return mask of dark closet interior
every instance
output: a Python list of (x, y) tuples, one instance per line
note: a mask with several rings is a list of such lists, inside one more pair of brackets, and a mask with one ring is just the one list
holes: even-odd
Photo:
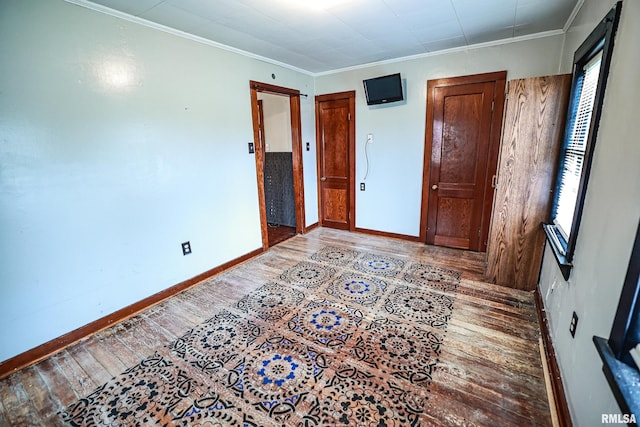
[(267, 221), (270, 226), (286, 226), (296, 228), (296, 223), (293, 183), (293, 175), (292, 152), (266, 152), (264, 166), (264, 181)]

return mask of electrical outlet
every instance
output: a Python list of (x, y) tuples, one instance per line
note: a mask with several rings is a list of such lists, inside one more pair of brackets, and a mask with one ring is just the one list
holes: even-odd
[(310, 143), (308, 142), (306, 142), (306, 151), (310, 151)]
[(360, 184), (360, 191), (365, 191), (365, 183), (363, 182), (361, 183)]
[(572, 338), (575, 338), (575, 335), (578, 322), (578, 316), (576, 312), (574, 310), (572, 317), (570, 325), (569, 330), (571, 334)]
[(371, 133), (367, 134), (367, 143), (371, 144), (372, 142), (373, 144), (373, 135), (374, 134)]
[(192, 252), (191, 246), (189, 241), (188, 241), (181, 244), (182, 248), (183, 256), (186, 255), (191, 254)]

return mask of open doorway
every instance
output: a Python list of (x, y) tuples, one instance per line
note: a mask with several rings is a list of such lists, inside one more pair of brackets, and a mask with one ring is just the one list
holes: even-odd
[(291, 114), (288, 96), (263, 92), (258, 92), (258, 99), (260, 134), (261, 139), (260, 144), (264, 149), (264, 192), (268, 237), (268, 245), (272, 246), (296, 235), (296, 218), (293, 179), (293, 156), (291, 130)]
[(251, 81), (251, 88), (254, 137), (263, 247), (265, 249), (304, 231), (304, 205), (302, 175), (300, 111), (299, 91)]

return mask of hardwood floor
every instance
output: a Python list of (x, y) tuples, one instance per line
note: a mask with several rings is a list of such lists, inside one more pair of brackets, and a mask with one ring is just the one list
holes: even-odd
[(295, 227), (292, 227), (280, 225), (268, 225), (268, 240), (269, 248), (288, 239), (296, 235), (296, 231)]
[(261, 286), (278, 274), (326, 246), (346, 247), (457, 270), (462, 273), (455, 300), (453, 313), (448, 325), (424, 409), (423, 425), (464, 426), (552, 425), (538, 344), (539, 331), (532, 293), (496, 286), (482, 282), (484, 271), (484, 254), (444, 248), (356, 233), (320, 228), (308, 234), (291, 238), (257, 257), (210, 279), (128, 320), (84, 340), (30, 367), (16, 373), (0, 382), (0, 425), (64, 425), (57, 413), (68, 405), (90, 394), (93, 390), (183, 335), (188, 331)]

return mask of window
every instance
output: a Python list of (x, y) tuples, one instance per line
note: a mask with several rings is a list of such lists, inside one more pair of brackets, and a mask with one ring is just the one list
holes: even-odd
[(554, 223), (566, 242), (569, 237), (573, 222), (579, 186), (583, 168), (589, 131), (602, 59), (602, 50), (586, 64), (581, 71), (576, 82), (575, 102), (572, 102), (574, 109), (570, 118), (568, 142), (564, 148), (564, 160), (560, 178), (559, 192), (557, 197)]
[(598, 25), (576, 52), (574, 56), (574, 72), (563, 144), (560, 157), (550, 224), (543, 226), (565, 279), (569, 278), (582, 211), (597, 134), (613, 46), (614, 37), (621, 7), (621, 1)]

